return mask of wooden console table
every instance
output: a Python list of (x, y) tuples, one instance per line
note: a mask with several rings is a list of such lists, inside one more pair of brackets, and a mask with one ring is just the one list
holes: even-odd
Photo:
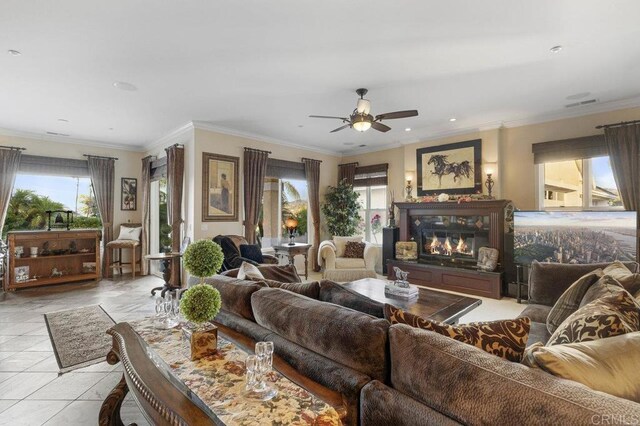
[(302, 243), (296, 243), (293, 245), (285, 244), (274, 246), (272, 247), (275, 251), (276, 255), (282, 255), (288, 257), (289, 264), (294, 265), (294, 257), (297, 255), (304, 255), (305, 275), (305, 279), (308, 279), (308, 253), (311, 246), (310, 244)]
[(279, 357), (274, 354), (274, 371), (268, 374), (267, 380), (280, 392), (274, 400), (263, 402), (244, 398), (241, 393), (245, 385), (244, 358), (253, 351), (255, 344), (252, 340), (220, 324), (216, 324), (219, 330), (218, 354), (194, 362), (182, 353), (181, 329), (157, 330), (152, 318), (141, 321), (117, 324), (107, 332), (113, 336), (113, 347), (107, 356), (107, 361), (113, 365), (121, 360), (124, 372), (122, 379), (104, 401), (99, 414), (99, 425), (122, 426), (119, 412), (126, 394), (130, 392), (151, 423), (161, 425), (245, 425), (256, 424), (257, 418), (261, 424), (287, 424), (298, 418), (301, 424), (339, 425), (346, 416), (346, 410), (341, 395), (322, 386), (301, 375)]

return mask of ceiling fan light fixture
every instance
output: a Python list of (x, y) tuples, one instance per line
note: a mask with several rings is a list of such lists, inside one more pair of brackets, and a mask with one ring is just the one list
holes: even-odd
[(360, 132), (364, 132), (371, 128), (372, 123), (371, 122), (370, 118), (366, 115), (355, 114), (352, 118), (352, 126), (355, 130)]
[(370, 106), (370, 101), (366, 99), (358, 99), (357, 104), (356, 110), (358, 114), (368, 115), (370, 112), (371, 104)]

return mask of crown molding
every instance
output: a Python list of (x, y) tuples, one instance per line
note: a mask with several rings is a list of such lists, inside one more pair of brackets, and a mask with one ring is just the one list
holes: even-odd
[(200, 121), (192, 121), (193, 125), (195, 129), (206, 130), (215, 132), (231, 136), (241, 137), (271, 144), (278, 145), (329, 155), (340, 157), (344, 154), (339, 151), (330, 150), (307, 146), (269, 137), (248, 132), (245, 132), (218, 126), (210, 124), (211, 123)]
[(176, 128), (165, 135), (151, 142), (144, 145), (144, 151), (148, 152), (164, 146), (169, 145), (177, 138), (186, 134), (194, 131), (195, 127), (193, 122), (189, 122), (177, 128)]
[(94, 147), (114, 149), (136, 152), (144, 152), (144, 145), (123, 144), (86, 139), (82, 139), (64, 136), (50, 135), (31, 132), (0, 128), (0, 135), (20, 138), (47, 141), (66, 144), (90, 146)]

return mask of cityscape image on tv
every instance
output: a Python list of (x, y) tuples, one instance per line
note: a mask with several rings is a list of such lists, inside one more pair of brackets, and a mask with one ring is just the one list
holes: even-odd
[(528, 212), (514, 212), (514, 254), (516, 263), (529, 264), (535, 260), (542, 262), (583, 264), (617, 261), (636, 261), (636, 212), (621, 211), (613, 212)]

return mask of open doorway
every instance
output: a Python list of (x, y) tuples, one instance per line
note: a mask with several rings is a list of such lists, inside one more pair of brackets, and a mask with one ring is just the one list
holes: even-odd
[[(159, 253), (171, 251), (171, 246), (172, 242), (171, 235), (171, 228), (168, 223), (167, 200), (167, 181), (165, 176), (150, 183), (150, 203), (151, 207), (150, 216), (150, 253)], [(161, 276), (162, 272), (160, 268), (161, 262), (150, 262), (150, 272), (155, 275)]]

